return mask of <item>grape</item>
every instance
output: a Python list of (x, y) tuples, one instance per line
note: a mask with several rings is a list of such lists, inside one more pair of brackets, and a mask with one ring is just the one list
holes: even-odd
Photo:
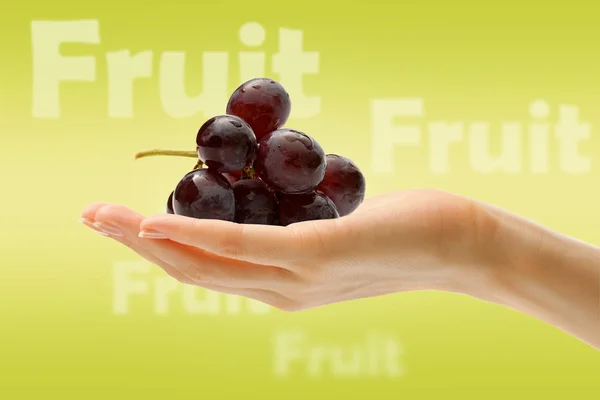
[(227, 173), (222, 173), (222, 174), (228, 181), (232, 186), (233, 184), (241, 179), (241, 173), (240, 171), (239, 176), (237, 172), (225, 172)]
[(254, 165), (255, 171), (259, 177), (273, 189), (283, 193), (294, 194), (307, 193), (315, 189), (324, 177), (326, 168), (326, 158), (322, 147), (311, 137), (299, 131), (288, 129), (281, 129), (268, 134), (261, 139), (258, 153)]
[(339, 217), (339, 214), (334, 203), (324, 194), (316, 191), (310, 193), (293, 195), (287, 194), (280, 196), (278, 208), (280, 224), (286, 226), (294, 223), (312, 220), (334, 219)]
[(173, 208), (173, 199), (174, 191), (172, 191), (168, 198), (166, 208), (166, 213), (171, 214), (175, 214)]
[(239, 223), (248, 224), (278, 225), (277, 202), (274, 191), (270, 188), (261, 179), (255, 178), (253, 179), (243, 179), (233, 184), (232, 187), (235, 197), (235, 222)]
[(209, 168), (210, 169), (200, 169), (192, 171), (185, 175), (178, 184), (174, 192), (173, 201), (173, 207), (175, 214), (200, 219), (216, 219), (228, 221), (233, 221), (235, 214), (235, 199), (231, 186), (225, 177), (219, 173)]
[(290, 96), (280, 83), (268, 78), (255, 78), (239, 86), (233, 93), (228, 102), (226, 109), (227, 114), (238, 116), (247, 122), (252, 128), (258, 140), (265, 135), (284, 126), (288, 119), (291, 111), (291, 103)]
[(347, 215), (351, 213), (363, 202), (366, 188), (366, 181), (364, 176), (358, 167), (348, 158), (333, 154), (327, 154), (326, 159), (327, 165), (324, 180), (318, 185), (317, 190), (321, 191), (333, 201), (337, 208), (340, 216)]
[(291, 102), (289, 94), (281, 84), (269, 78), (254, 78), (237, 87), (230, 97), (224, 114), (208, 119), (199, 129), (196, 136), (196, 151), (154, 150), (137, 153), (136, 158), (158, 155), (174, 155), (196, 158), (196, 167), (182, 178), (167, 200), (166, 213), (202, 219), (216, 219), (245, 224), (281, 225), (285, 226), (303, 221), (338, 218), (353, 213), (364, 200), (366, 188), (366, 180), (359, 168), (350, 159), (334, 154), (326, 154), (320, 144), (310, 136), (298, 130), (284, 128), (291, 114)]
[(245, 121), (238, 117), (230, 115), (221, 115), (212, 118), (205, 122), (198, 131), (196, 141), (199, 157), (208, 167), (220, 172), (239, 171), (252, 164), (257, 151), (257, 140), (252, 129)]

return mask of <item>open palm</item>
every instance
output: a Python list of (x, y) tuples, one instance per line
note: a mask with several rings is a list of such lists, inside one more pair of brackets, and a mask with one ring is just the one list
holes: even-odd
[(81, 213), (83, 223), (128, 247), (150, 262), (162, 268), (171, 276), (181, 282), (220, 292), (248, 297), (287, 311), (296, 311), (331, 303), (416, 289), (438, 287), (443, 290), (447, 281), (459, 279), (460, 270), (449, 268), (450, 258), (454, 256), (457, 236), (462, 234), (462, 240), (477, 240), (474, 231), (463, 227), (476, 225), (477, 217), (471, 202), (461, 197), (435, 190), (409, 190), (368, 198), (353, 214), (337, 219), (302, 222), (285, 227), (260, 225), (245, 225), (216, 220), (203, 220), (168, 214), (159, 214), (147, 218), (124, 206), (105, 203), (92, 203)]

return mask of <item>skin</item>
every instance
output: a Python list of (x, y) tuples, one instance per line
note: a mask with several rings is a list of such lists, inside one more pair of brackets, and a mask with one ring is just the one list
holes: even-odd
[(202, 220), (167, 214), (145, 217), (125, 206), (103, 203), (90, 204), (82, 213), (82, 222), (96, 231), (125, 245), (181, 282), (228, 294), (239, 295), (258, 300), (284, 311), (298, 311), (339, 302), (416, 290), (438, 290), (469, 295), (477, 299), (509, 307), (544, 321), (576, 337), (595, 348), (600, 350), (600, 248), (550, 230), (534, 222), (494, 206), (438, 190), (422, 189), (396, 192), (367, 199), (353, 214), (338, 219), (303, 222), (285, 227), (238, 224), (215, 220)]

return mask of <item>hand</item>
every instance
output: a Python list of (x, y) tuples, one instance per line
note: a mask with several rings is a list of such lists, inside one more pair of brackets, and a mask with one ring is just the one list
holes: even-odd
[(481, 229), (486, 228), (476, 206), (468, 199), (435, 190), (409, 190), (367, 199), (353, 214), (338, 219), (302, 222), (285, 227), (237, 224), (218, 220), (202, 220), (167, 214), (157, 215), (147, 218), (123, 206), (104, 203), (95, 203), (87, 207), (82, 214), (82, 222), (128, 247), (181, 282), (220, 292), (248, 297), (287, 311), (297, 311), (332, 303), (411, 290), (430, 289), (457, 291), (476, 273), (476, 256), (467, 250), (481, 240)]

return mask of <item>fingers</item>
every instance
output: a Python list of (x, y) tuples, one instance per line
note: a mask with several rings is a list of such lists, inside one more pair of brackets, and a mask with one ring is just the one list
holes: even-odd
[(97, 202), (89, 205), (84, 209), (82, 213), (79, 221), (90, 228), (98, 233), (102, 234), (104, 236), (108, 236), (108, 234), (94, 226), (94, 221), (96, 212), (102, 207), (108, 203), (101, 202)]
[[(147, 258), (146, 254), (150, 254), (156, 258), (173, 267), (188, 279), (187, 283), (191, 283), (201, 286), (218, 286), (241, 289), (284, 290), (297, 284), (298, 279), (292, 272), (279, 267), (252, 264), (237, 260), (225, 258), (202, 250), (169, 240), (160, 240), (139, 238), (140, 224), (144, 217), (136, 212), (126, 207), (118, 205), (105, 204), (100, 206), (90, 206), (85, 215), (93, 222), (93, 226), (105, 232), (114, 239), (126, 244), (135, 244), (147, 252), (141, 256)], [(166, 272), (172, 274), (172, 270)]]
[[(210, 290), (232, 295), (237, 295), (253, 299), (283, 310), (294, 309), (298, 308), (293, 301), (282, 295), (270, 290), (248, 288), (243, 286), (238, 288), (207, 283), (193, 278), (193, 271), (180, 268), (177, 264), (170, 264), (156, 255), (155, 241), (139, 238), (139, 226), (143, 216), (123, 206), (104, 203), (94, 203), (86, 208), (82, 214), (83, 222), (93, 229), (101, 231), (99, 227), (106, 230), (101, 232), (131, 249), (146, 260), (162, 268), (167, 274), (181, 283), (194, 285)], [(165, 251), (163, 255), (177, 260), (177, 258)], [(178, 246), (177, 242), (171, 244)], [(225, 280), (225, 284), (229, 282)]]
[(137, 241), (136, 237), (139, 233), (139, 227), (144, 218), (142, 215), (122, 205), (110, 204), (106, 204), (97, 209), (94, 218), (94, 226), (115, 237), (126, 237), (133, 242)]
[(142, 233), (161, 234), (178, 243), (199, 248), (223, 257), (259, 264), (274, 264), (278, 265), (289, 261), (290, 257), (297, 257), (301, 249), (292, 229), (285, 227), (261, 225), (247, 225), (217, 220), (204, 220), (175, 215), (164, 214), (146, 218), (141, 225)]
[(281, 290), (295, 284), (297, 279), (291, 271), (279, 267), (247, 263), (242, 261), (222, 257), (197, 248), (166, 240), (141, 239), (151, 243), (147, 245), (157, 257), (172, 265), (177, 265), (180, 271), (199, 284), (225, 286), (233, 288), (245, 288), (275, 290)]
[(139, 244), (122, 237), (118, 237), (114, 239), (125, 245), (134, 251), (139, 255), (151, 263), (158, 266), (166, 272), (167, 274), (181, 283), (198, 286), (213, 291), (231, 295), (237, 295), (256, 300), (279, 309), (288, 309), (293, 307), (292, 301), (272, 291), (257, 289), (243, 289), (226, 287), (215, 285), (205, 285), (195, 281), (179, 271), (177, 268), (166, 263), (157, 257)]
[[(141, 245), (141, 241), (138, 237), (139, 229), (139, 224), (143, 220), (143, 216), (125, 207), (106, 203), (94, 203), (84, 209), (82, 216), (84, 224), (94, 229), (99, 231), (130, 248), (148, 261), (162, 268), (169, 275), (180, 282), (190, 284), (194, 282), (172, 266), (165, 263), (156, 257)], [(107, 229), (103, 230), (98, 227)], [(107, 231), (112, 231), (112, 234)]]
[(115, 240), (123, 244), (131, 249), (143, 258), (162, 269), (170, 276), (176, 280), (182, 283), (187, 284), (196, 284), (193, 280), (182, 273), (176, 268), (166, 263), (155, 256), (149, 251), (137, 243), (131, 241), (126, 238), (122, 238), (116, 237)]
[(103, 202), (95, 202), (85, 207), (81, 215), (81, 218), (86, 219), (93, 222), (97, 211), (104, 206), (108, 204), (109, 203)]

